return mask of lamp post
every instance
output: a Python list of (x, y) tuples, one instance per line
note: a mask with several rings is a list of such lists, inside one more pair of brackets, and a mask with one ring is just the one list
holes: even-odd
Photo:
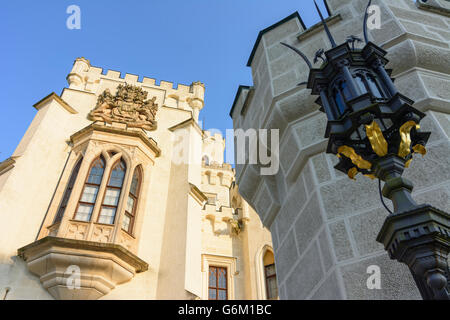
[[(340, 161), (334, 168), (345, 173), (352, 179), (359, 173), (373, 179), (379, 178), (380, 195), (390, 199), (393, 203), (394, 211), (385, 206), (390, 213), (386, 219), (376, 240), (384, 245), (391, 259), (407, 264), (415, 280), (423, 299), (440, 299), (449, 300), (449, 269), (447, 260), (450, 249), (450, 214), (428, 205), (419, 205), (411, 198), (412, 183), (402, 176), (404, 169), (408, 167), (415, 154), (426, 155), (426, 144), (431, 132), (420, 132), (420, 121), (426, 115), (414, 108), (412, 100), (398, 92), (390, 76), (391, 70), (385, 69), (387, 52), (367, 39), (366, 23), (364, 23), (365, 46), (361, 49), (355, 48), (355, 42), (363, 41), (351, 35), (346, 42), (337, 46), (316, 3), (315, 4), (332, 48), (326, 51), (320, 49), (316, 55), (315, 62), (320, 58), (323, 62), (320, 68), (314, 68), (306, 56), (299, 50), (289, 45), (282, 43), (299, 54), (310, 68), (309, 78), (306, 84), (312, 94), (320, 96), (316, 101), (328, 118), (325, 136), (328, 140), (327, 153), (336, 154)], [(386, 182), (381, 192), (381, 181)]]

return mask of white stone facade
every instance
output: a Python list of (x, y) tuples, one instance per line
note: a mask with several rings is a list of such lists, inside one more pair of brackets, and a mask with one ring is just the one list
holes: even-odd
[[(77, 58), (67, 78), (69, 85), (59, 96), (53, 93), (36, 103), (37, 114), (13, 155), (0, 164), (0, 215), (3, 222), (0, 226), (0, 299), (208, 299), (209, 266), (227, 268), (227, 299), (265, 299), (264, 264), (267, 253), (273, 257), (271, 234), (261, 223), (257, 214), (240, 196), (234, 180), (234, 169), (223, 161), (224, 139), (201, 129), (198, 124), (199, 113), (203, 106), (205, 87), (200, 82), (174, 87), (172, 83), (162, 81), (157, 86), (154, 79), (145, 78), (138, 82), (138, 76), (127, 74), (121, 78), (119, 72), (94, 67), (84, 58)], [(148, 131), (124, 121), (91, 121), (88, 115), (96, 106), (97, 99), (108, 89), (113, 96), (125, 82), (141, 95), (141, 88), (158, 106), (155, 130)], [(84, 198), (84, 192), (95, 159), (104, 160), (104, 170), (98, 184), (94, 198), (90, 218), (81, 221), (75, 214)], [(122, 185), (111, 224), (99, 219), (106, 204), (106, 190), (112, 192), (109, 176), (121, 160), (125, 168)], [(115, 116), (124, 117), (135, 111), (131, 118), (145, 119), (135, 105), (140, 101), (122, 98), (120, 108), (108, 109), (110, 105), (97, 104), (109, 118)], [(137, 198), (135, 208), (129, 204), (135, 169), (140, 171), (139, 186), (134, 193)], [(78, 287), (70, 288), (68, 280), (78, 267), (80, 277)], [(133, 228), (124, 229), (124, 222), (129, 212), (134, 212)], [(203, 155), (209, 158), (208, 163), (202, 162)]]

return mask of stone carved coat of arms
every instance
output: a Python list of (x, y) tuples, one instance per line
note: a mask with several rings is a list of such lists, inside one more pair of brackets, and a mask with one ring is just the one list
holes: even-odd
[(99, 95), (95, 108), (89, 113), (88, 118), (93, 121), (103, 121), (109, 123), (115, 122), (126, 123), (128, 127), (141, 128), (147, 130), (154, 130), (158, 127), (155, 118), (158, 107), (159, 106), (155, 103), (156, 97), (147, 100), (147, 93), (139, 87), (127, 84), (123, 85), (122, 84), (117, 87), (117, 93), (113, 96), (107, 88), (103, 93)]

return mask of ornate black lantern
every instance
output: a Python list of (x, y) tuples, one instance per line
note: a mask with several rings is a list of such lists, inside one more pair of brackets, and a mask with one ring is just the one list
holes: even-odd
[(306, 56), (296, 48), (282, 43), (299, 54), (310, 67), (309, 80), (305, 83), (313, 95), (320, 95), (316, 102), (327, 115), (328, 121), (325, 136), (328, 140), (327, 152), (339, 156), (339, 162), (334, 168), (347, 174), (352, 180), (358, 172), (372, 179), (379, 178), (381, 194), (381, 180), (385, 182), (382, 194), (393, 201), (394, 210), (387, 218), (376, 240), (383, 243), (391, 258), (407, 264), (411, 271), (424, 299), (449, 299), (447, 258), (450, 250), (450, 215), (428, 205), (416, 205), (410, 194), (413, 188), (411, 182), (401, 176), (404, 170), (409, 165), (415, 153), (426, 155), (426, 144), (431, 132), (421, 132), (419, 123), (425, 114), (414, 108), (412, 100), (398, 92), (390, 75), (392, 70), (385, 69), (387, 52), (368, 41), (366, 28), (367, 12), (364, 21), (364, 30), (365, 46), (361, 49), (355, 47), (355, 43), (363, 40), (351, 35), (345, 43), (337, 45), (334, 40), (316, 3), (315, 3), (332, 48), (326, 51), (322, 49), (317, 52), (314, 62), (322, 61), (320, 68), (314, 68)]

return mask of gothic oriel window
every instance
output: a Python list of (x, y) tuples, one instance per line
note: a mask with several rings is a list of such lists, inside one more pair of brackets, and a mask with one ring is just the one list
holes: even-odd
[(126, 170), (126, 166), (123, 160), (120, 160), (113, 166), (110, 175), (104, 196), (103, 201), (98, 219), (98, 223), (110, 224), (114, 224), (115, 217), (118, 205), (120, 195)]
[(53, 223), (57, 223), (57, 222), (61, 221), (68, 203), (69, 199), (75, 183), (80, 167), (82, 162), (82, 158), (78, 160), (78, 161), (73, 169), (63, 196)]
[(82, 192), (74, 218), (75, 220), (84, 221), (90, 221), (92, 213), (97, 197), (97, 196), (102, 179), (105, 167), (105, 162), (102, 156), (94, 160), (92, 164)]
[(224, 267), (218, 267), (210, 266), (209, 269), (208, 297), (209, 300), (227, 300), (228, 298), (227, 289), (228, 291), (227, 281), (227, 269)]
[(126, 231), (131, 234), (133, 230), (136, 213), (139, 191), (140, 193), (140, 186), (142, 177), (141, 168), (137, 167), (134, 171), (129, 193), (126, 206), (125, 211), (124, 217), (122, 223), (122, 229)]

